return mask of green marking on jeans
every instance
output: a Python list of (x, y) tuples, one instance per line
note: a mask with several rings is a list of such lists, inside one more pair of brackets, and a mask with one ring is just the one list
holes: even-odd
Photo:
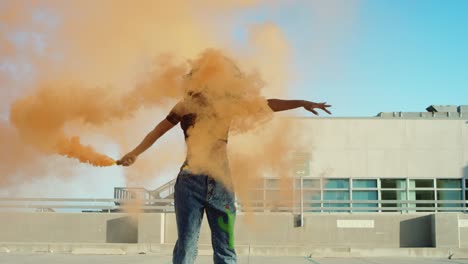
[(227, 223), (225, 223), (223, 217), (221, 216), (218, 217), (218, 224), (221, 229), (222, 230), (228, 234), (229, 240), (229, 248), (233, 250), (234, 250), (234, 234), (233, 236), (234, 230), (234, 226), (235, 214), (230, 212), (228, 208), (226, 208), (225, 211), (227, 215)]

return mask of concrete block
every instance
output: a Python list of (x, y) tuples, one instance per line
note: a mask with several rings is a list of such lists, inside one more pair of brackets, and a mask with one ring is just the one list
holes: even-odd
[(112, 219), (107, 220), (106, 229), (106, 243), (138, 243), (138, 219), (128, 216), (123, 216), (123, 217)]
[(138, 220), (138, 243), (165, 243), (165, 238), (164, 240), (165, 232), (165, 214), (159, 213), (147, 213), (143, 214), (140, 214)]
[(458, 213), (438, 213), (432, 215), (432, 219), (433, 229), (434, 234), (432, 235), (434, 240), (432, 245), (437, 248), (459, 248), (459, 230)]

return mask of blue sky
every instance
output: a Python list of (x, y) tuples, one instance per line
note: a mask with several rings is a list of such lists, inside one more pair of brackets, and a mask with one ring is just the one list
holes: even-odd
[[(284, 31), (293, 49), (293, 66), (297, 72), (296, 80), (290, 89), (292, 96), (317, 101), (327, 101), (333, 105), (334, 116), (372, 116), (381, 111), (423, 111), (431, 104), (452, 104), (457, 105), (468, 104), (468, 1), (460, 0), (363, 0), (354, 2), (353, 10), (343, 18), (337, 17), (331, 26), (314, 24), (313, 13), (306, 1), (274, 11), (267, 11), (261, 8), (249, 12), (242, 19), (253, 22), (273, 21)], [(350, 3), (343, 0), (334, 2)], [(242, 36), (238, 31), (237, 35)]]
[[(335, 0), (321, 1), (335, 3), (334, 9), (344, 11), (338, 15), (328, 17), (316, 19), (317, 13), (310, 4), (316, 0), (298, 0), (274, 8), (261, 5), (243, 13), (235, 18), (236, 22), (231, 33), (238, 42), (245, 42), (249, 24), (272, 22), (278, 25), (285, 34), (293, 52), (291, 68), (294, 72), (293, 80), (288, 88), (292, 97), (317, 101), (326, 101), (333, 105), (332, 111), (335, 116), (372, 116), (381, 111), (423, 111), (429, 104), (450, 104), (457, 105), (468, 104), (468, 1), (464, 0)], [(43, 48), (43, 44), (38, 34), (34, 37), (39, 53)], [(44, 20), (43, 13), (37, 13), (35, 20)], [(310, 115), (304, 111), (294, 113), (300, 115)], [(21, 44), (21, 33), (15, 39)], [(50, 17), (51, 23), (55, 25), (57, 21)]]

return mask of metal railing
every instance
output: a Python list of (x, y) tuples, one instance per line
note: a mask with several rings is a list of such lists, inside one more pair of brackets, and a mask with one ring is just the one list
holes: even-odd
[[(334, 213), (338, 212), (357, 213), (373, 213), (396, 212), (400, 213), (439, 212), (467, 212), (467, 201), (463, 200), (380, 200), (304, 200), (302, 210), (300, 204), (296, 201), (278, 201), (258, 200), (245, 203), (237, 203), (238, 211), (272, 212), (311, 213)], [(118, 212), (125, 211), (127, 207), (136, 207), (144, 212), (166, 212), (174, 210), (173, 199), (100, 199), (78, 198), (0, 198), (0, 210), (4, 211), (8, 211), (20, 209), (33, 209), (38, 212), (54, 212), (58, 210), (93, 210), (101, 212)]]
[(146, 201), (145, 205), (155, 205), (151, 202), (149, 202), (146, 200), (163, 199), (171, 198), (173, 194), (176, 180), (174, 179), (161, 186), (154, 190), (148, 190), (144, 188), (134, 187), (114, 187), (114, 199), (117, 199), (117, 206), (121, 201), (125, 201), (135, 199), (141, 199)]
[(39, 212), (53, 212), (57, 209), (64, 209), (97, 210), (103, 212), (114, 212), (125, 211), (127, 207), (137, 208), (141, 210), (156, 211), (174, 211), (173, 199), (101, 199), (79, 198), (0, 198), (0, 210), (17, 209), (34, 209)]

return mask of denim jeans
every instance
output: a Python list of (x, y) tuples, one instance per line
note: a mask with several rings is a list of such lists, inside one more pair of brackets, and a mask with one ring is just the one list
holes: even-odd
[(198, 240), (203, 216), (205, 211), (211, 231), (212, 246), (214, 251), (213, 259), (215, 264), (233, 264), (237, 263), (236, 253), (234, 247), (234, 239), (233, 235), (236, 209), (234, 203), (234, 194), (230, 191), (220, 182), (206, 175), (195, 175), (186, 170), (181, 170), (176, 181), (174, 194), (176, 219), (177, 223), (178, 239), (175, 245), (173, 253), (173, 264), (193, 264), (196, 258), (198, 250)]

